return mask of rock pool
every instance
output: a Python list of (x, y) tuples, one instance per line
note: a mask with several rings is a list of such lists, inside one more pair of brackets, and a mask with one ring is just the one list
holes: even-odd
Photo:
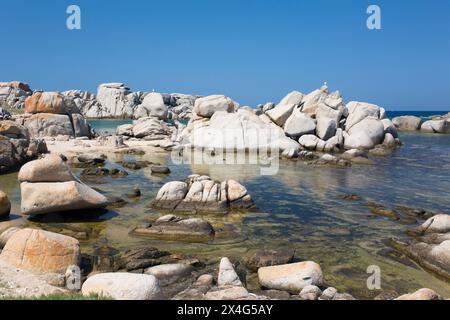
[[(140, 245), (151, 245), (160, 249), (218, 263), (220, 257), (227, 256), (236, 260), (243, 259), (252, 249), (273, 248), (291, 248), (296, 250), (296, 260), (313, 260), (321, 265), (327, 283), (358, 298), (372, 298), (381, 292), (367, 290), (366, 281), (369, 276), (366, 271), (369, 266), (376, 265), (381, 268), (381, 285), (383, 290), (394, 290), (400, 294), (426, 287), (433, 289), (445, 296), (450, 296), (450, 284), (421, 268), (410, 260), (394, 252), (388, 244), (390, 238), (406, 238), (406, 230), (411, 227), (388, 218), (373, 215), (366, 202), (373, 202), (391, 208), (402, 206), (413, 208), (422, 208), (428, 211), (450, 213), (450, 137), (446, 135), (431, 135), (416, 133), (404, 133), (400, 135), (404, 145), (391, 156), (384, 158), (375, 158), (375, 164), (370, 166), (357, 165), (347, 168), (308, 165), (301, 161), (281, 161), (278, 175), (261, 177), (259, 167), (247, 165), (175, 165), (170, 159), (170, 154), (158, 154), (139, 156), (108, 154), (107, 167), (122, 168), (117, 162), (129, 157), (169, 165), (171, 175), (152, 175), (149, 167), (138, 170), (125, 169), (130, 173), (127, 177), (82, 177), (83, 182), (101, 190), (109, 196), (123, 197), (136, 186), (142, 191), (142, 197), (128, 202), (125, 206), (112, 209), (94, 218), (72, 217), (54, 215), (29, 219), (20, 216), (20, 190), (16, 174), (0, 175), (0, 188), (8, 194), (12, 203), (11, 221), (0, 222), (1, 231), (9, 225), (24, 224), (51, 230), (57, 230), (68, 227), (75, 232), (91, 228), (88, 239), (80, 239), (83, 253), (92, 253), (99, 248), (106, 246), (118, 249), (125, 249)], [(140, 223), (153, 221), (164, 213), (150, 209), (149, 204), (164, 183), (175, 180), (183, 180), (191, 173), (206, 174), (217, 180), (234, 179), (245, 185), (257, 206), (257, 210), (246, 212), (233, 212), (227, 215), (209, 215), (205, 216), (219, 232), (215, 240), (208, 243), (169, 242), (130, 235), (130, 231)], [(256, 274), (248, 274), (248, 287), (250, 291), (258, 286)], [(342, 195), (358, 195), (362, 200), (350, 201), (342, 199)], [(80, 174), (81, 169), (74, 168), (74, 173)]]

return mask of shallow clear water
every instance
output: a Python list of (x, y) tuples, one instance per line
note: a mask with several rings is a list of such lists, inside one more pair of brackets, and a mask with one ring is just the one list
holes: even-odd
[[(169, 176), (153, 176), (148, 167), (138, 171), (126, 170), (131, 174), (125, 178), (102, 178), (82, 179), (87, 183), (111, 195), (122, 197), (136, 185), (144, 193), (140, 200), (107, 212), (98, 219), (87, 222), (74, 220), (71, 224), (92, 226), (95, 231), (89, 240), (81, 242), (83, 252), (90, 253), (97, 247), (105, 243), (112, 247), (120, 249), (145, 244), (173, 252), (218, 262), (222, 256), (238, 259), (244, 258), (251, 249), (272, 248), (292, 248), (296, 250), (296, 260), (314, 260), (322, 266), (325, 278), (328, 284), (353, 294), (358, 298), (370, 298), (380, 292), (366, 289), (366, 268), (371, 265), (380, 266), (382, 273), (382, 288), (404, 293), (423, 287), (428, 287), (450, 297), (450, 284), (423, 270), (407, 259), (391, 254), (387, 241), (392, 237), (406, 238), (405, 231), (410, 227), (388, 219), (371, 215), (365, 201), (373, 201), (391, 207), (402, 205), (414, 208), (422, 208), (435, 212), (450, 212), (450, 135), (432, 135), (411, 133), (400, 135), (404, 145), (389, 158), (375, 158), (376, 164), (371, 166), (353, 166), (349, 168), (321, 167), (309, 166), (302, 162), (282, 161), (277, 176), (261, 176), (259, 167), (253, 166), (224, 165), (206, 166), (174, 165), (167, 154), (155, 154), (137, 158), (168, 165), (172, 172)], [(217, 181), (232, 178), (244, 183), (259, 209), (248, 213), (235, 212), (225, 216), (209, 215), (205, 216), (219, 232), (216, 240), (207, 244), (172, 242), (136, 237), (129, 234), (130, 230), (142, 222), (154, 220), (163, 213), (152, 210), (147, 206), (163, 183), (174, 180), (184, 180), (191, 172), (209, 175)], [(13, 212), (18, 213), (20, 204), (20, 190), (16, 180), (17, 174), (0, 176), (0, 188), (10, 195), (13, 203)], [(26, 224), (50, 228), (67, 221), (50, 218), (40, 222), (26, 220)], [(363, 197), (363, 201), (344, 201), (338, 197), (344, 194), (354, 194)], [(109, 155), (108, 166), (120, 166), (114, 163), (122, 159), (121, 155)], [(255, 274), (249, 274), (248, 279), (250, 289), (257, 287)]]
[(133, 120), (125, 119), (114, 119), (110, 120), (104, 119), (99, 120), (93, 119), (89, 119), (91, 120), (88, 120), (91, 126), (97, 133), (104, 134), (115, 134), (116, 130), (117, 127), (124, 124), (131, 124)]

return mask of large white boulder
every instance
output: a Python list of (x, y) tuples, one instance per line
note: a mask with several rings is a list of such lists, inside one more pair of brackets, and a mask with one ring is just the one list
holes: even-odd
[(19, 172), (18, 178), (19, 182), (58, 182), (75, 181), (76, 179), (73, 175), (69, 168), (59, 155), (55, 154), (47, 154), (43, 159), (36, 160), (29, 162), (22, 166)]
[(284, 131), (289, 137), (297, 138), (303, 135), (307, 134), (311, 134), (315, 132), (316, 125), (312, 118), (305, 113), (301, 112), (299, 108), (295, 108), (291, 115), (286, 121), (284, 125)]
[(103, 208), (107, 206), (108, 202), (106, 197), (94, 190), (88, 186), (77, 181), (69, 181), (67, 182), (42, 182), (36, 183), (22, 182), (20, 186), (21, 188), (21, 212), (26, 215), (43, 214), (58, 212), (86, 209), (92, 209)]
[(304, 94), (298, 91), (292, 91), (282, 99), (278, 105), (288, 105), (292, 104), (296, 105), (300, 105), (303, 99), (304, 95)]
[(295, 142), (285, 136), (284, 131), (280, 128), (266, 123), (259, 117), (247, 110), (243, 109), (239, 109), (236, 113), (229, 113), (221, 111), (215, 113), (210, 120), (208, 124), (197, 128), (192, 131), (189, 137), (189, 141), (193, 147), (199, 148), (225, 150), (236, 150), (240, 151), (247, 150), (257, 150), (261, 148), (279, 148), (282, 152), (286, 146), (292, 147), (291, 140), (295, 145)]
[(325, 117), (321, 117), (317, 120), (317, 124), (316, 133), (319, 138), (323, 140), (327, 140), (334, 136), (336, 132), (337, 128), (337, 124), (335, 120), (330, 118)]
[(376, 105), (368, 103), (363, 102), (351, 101), (346, 105), (348, 110), (349, 114), (347, 118), (345, 126), (345, 130), (348, 131), (355, 125), (361, 121), (368, 117), (372, 117), (378, 119), (380, 118), (380, 107)]
[(344, 147), (347, 149), (371, 149), (377, 145), (382, 143), (384, 139), (384, 126), (382, 122), (377, 118), (369, 116), (360, 121), (356, 124), (351, 127), (347, 134), (344, 134)]
[(151, 92), (144, 97), (142, 104), (137, 107), (135, 113), (135, 118), (146, 117), (155, 117), (161, 120), (166, 120), (168, 115), (168, 109), (164, 102), (163, 96), (159, 93)]
[(92, 276), (87, 279), (82, 286), (82, 291), (83, 295), (88, 296), (93, 294), (101, 296), (108, 297), (118, 300), (156, 300), (161, 298), (161, 289), (158, 281), (155, 276), (146, 274), (124, 273), (101, 273)]
[(290, 117), (296, 105), (294, 104), (286, 104), (284, 105), (278, 105), (274, 108), (270, 110), (266, 113), (274, 123), (276, 123), (278, 126), (283, 127), (288, 118)]
[(328, 89), (325, 85), (321, 88), (313, 91), (305, 96), (304, 97), (302, 101), (303, 104), (302, 111), (303, 112), (311, 116), (315, 116), (318, 106), (326, 100), (328, 96)]
[(229, 98), (223, 95), (211, 95), (202, 98), (196, 99), (194, 107), (193, 112), (199, 116), (203, 117), (208, 118), (212, 117), (214, 113), (218, 111), (233, 112), (236, 107), (233, 101)]

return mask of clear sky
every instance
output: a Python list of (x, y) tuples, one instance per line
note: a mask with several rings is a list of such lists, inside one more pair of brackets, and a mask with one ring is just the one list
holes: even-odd
[[(218, 93), (226, 94), (244, 105), (254, 105), (268, 101), (277, 101), (292, 90), (308, 92), (327, 82), (332, 90), (339, 89), (346, 101), (355, 100), (372, 102), (391, 110), (450, 110), (450, 0), (397, 0), (393, 1), (365, 0), (141, 0), (70, 0), (10, 1), (2, 0), (0, 11), (0, 28), (2, 32), (0, 50), (0, 81), (21, 80), (27, 82), (34, 88), (57, 91), (81, 89), (95, 92), (98, 84), (105, 82), (123, 82), (135, 91), (183, 92), (203, 95)], [(66, 29), (66, 9), (71, 3), (81, 6), (82, 30), (71, 30)], [(369, 30), (366, 26), (367, 15), (366, 10), (371, 3), (381, 7), (382, 30)]]

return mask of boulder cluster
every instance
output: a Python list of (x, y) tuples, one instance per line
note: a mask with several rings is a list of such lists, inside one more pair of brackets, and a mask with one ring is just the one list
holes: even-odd
[(187, 145), (197, 148), (208, 149), (220, 149), (225, 150), (229, 148), (246, 150), (266, 148), (278, 148), (285, 156), (294, 157), (302, 149), (323, 152), (340, 152), (350, 149), (370, 150), (378, 146), (392, 149), (400, 144), (396, 127), (387, 117), (385, 109), (372, 104), (354, 101), (344, 104), (343, 99), (338, 91), (329, 93), (327, 85), (306, 95), (296, 91), (292, 92), (282, 99), (278, 105), (271, 103), (261, 105), (255, 110), (248, 107), (241, 107), (225, 96), (210, 96), (196, 99), (192, 117), (183, 133)]
[(28, 84), (18, 81), (14, 81), (10, 82), (0, 82), (0, 107), (12, 109), (23, 109), (25, 105), (25, 100), (32, 94), (32, 90), (30, 88)]
[(86, 91), (73, 90), (63, 92), (62, 94), (73, 99), (83, 115), (88, 118), (121, 118), (138, 119), (144, 117), (155, 117), (161, 120), (174, 119), (186, 119), (190, 118), (191, 113), (196, 96), (181, 94), (164, 94), (153, 92), (134, 92), (122, 83), (107, 83), (99, 85), (96, 96)]
[(207, 176), (191, 175), (185, 182), (179, 181), (174, 181), (166, 183), (158, 192), (156, 198), (152, 203), (152, 208), (172, 211), (191, 212), (221, 212), (226, 213), (231, 209), (247, 209), (253, 207), (253, 201), (246, 188), (236, 181), (231, 179), (221, 182), (216, 182)]
[(403, 116), (397, 117), (392, 119), (392, 121), (399, 131), (419, 131), (426, 133), (431, 133), (450, 134), (450, 113), (446, 114), (447, 115), (432, 116), (430, 120), (423, 121), (422, 118), (415, 116)]
[(31, 136), (40, 138), (49, 137), (65, 136), (73, 138), (80, 137), (92, 138), (93, 134), (90, 126), (83, 115), (80, 112), (74, 101), (57, 92), (35, 92), (25, 100), (24, 114), (16, 117), (16, 121), (28, 128)]

